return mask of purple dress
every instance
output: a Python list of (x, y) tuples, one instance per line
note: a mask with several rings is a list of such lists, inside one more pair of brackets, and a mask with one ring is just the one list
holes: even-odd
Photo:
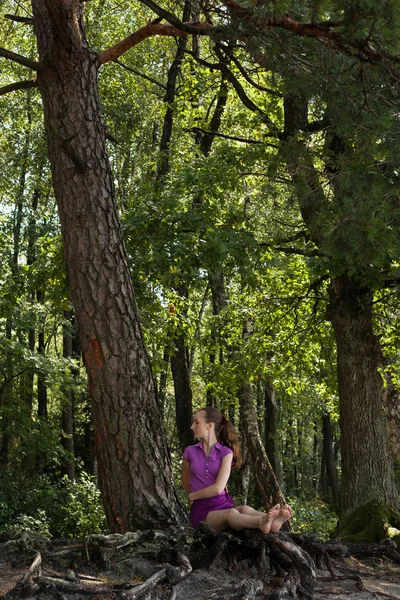
[[(219, 442), (212, 448), (209, 457), (207, 457), (200, 442), (185, 449), (183, 456), (189, 462), (190, 468), (190, 490), (194, 492), (209, 486), (215, 483), (223, 458), (229, 454), (233, 454), (232, 450)], [(189, 519), (193, 527), (196, 527), (200, 522), (205, 521), (209, 512), (213, 511), (226, 509), (234, 507), (234, 500), (226, 490), (215, 496), (194, 501), (191, 507)]]

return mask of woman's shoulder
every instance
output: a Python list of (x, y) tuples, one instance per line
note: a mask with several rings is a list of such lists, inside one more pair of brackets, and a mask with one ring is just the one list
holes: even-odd
[(198, 444), (191, 445), (186, 447), (183, 453), (183, 458), (187, 459), (185, 460), (190, 460), (190, 459), (196, 451), (198, 447), (201, 447), (201, 443), (196, 443)]
[(216, 446), (220, 454), (221, 459), (222, 458), (229, 454), (233, 454), (233, 450), (229, 447), (219, 442), (218, 442)]

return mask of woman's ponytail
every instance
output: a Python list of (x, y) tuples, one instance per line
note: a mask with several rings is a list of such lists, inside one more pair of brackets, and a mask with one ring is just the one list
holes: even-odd
[(239, 435), (231, 421), (227, 419), (219, 410), (214, 407), (206, 407), (200, 410), (204, 413), (205, 419), (207, 423), (212, 422), (215, 426), (215, 431), (217, 439), (220, 443), (230, 448), (233, 452), (233, 463), (232, 468), (240, 467), (242, 460), (240, 453)]

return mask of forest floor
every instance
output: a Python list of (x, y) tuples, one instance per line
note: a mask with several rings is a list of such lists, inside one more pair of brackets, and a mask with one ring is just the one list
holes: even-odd
[[(314, 596), (314, 600), (375, 600), (379, 598), (393, 600), (400, 600), (400, 564), (395, 564), (389, 558), (380, 557), (357, 559), (353, 557), (332, 559), (332, 564), (336, 576), (334, 580), (328, 571), (318, 571), (318, 578)], [(72, 578), (76, 584), (85, 586), (86, 594), (72, 593), (63, 589), (61, 595), (58, 591), (56, 597), (68, 600), (113, 600), (119, 597), (116, 586), (128, 581), (139, 584), (146, 580), (159, 570), (161, 566), (155, 560), (137, 556), (121, 569), (121, 565), (116, 564), (106, 571), (98, 569), (93, 563), (84, 564), (73, 571), (56, 568), (45, 560), (41, 563), (41, 575), (67, 583)], [(247, 595), (233, 594), (232, 590), (243, 588), (243, 582), (248, 580), (250, 587), (252, 582), (257, 581), (257, 569), (245, 560), (233, 570), (228, 570), (226, 557), (222, 555), (211, 568), (197, 568), (185, 579), (175, 586), (176, 600), (227, 600), (233, 596), (247, 598)], [(29, 568), (29, 563), (19, 564), (19, 560), (15, 558), (11, 561), (0, 561), (0, 598), (7, 598), (10, 592), (23, 578)], [(278, 589), (282, 580), (272, 576), (262, 591), (251, 597), (265, 599)], [(160, 587), (157, 598), (168, 600), (171, 592), (166, 588), (164, 593)], [(93, 594), (87, 591), (89, 586), (93, 586)], [(11, 598), (23, 597), (14, 593)], [(52, 598), (52, 593), (44, 597)], [(144, 594), (141, 598), (150, 598)]]

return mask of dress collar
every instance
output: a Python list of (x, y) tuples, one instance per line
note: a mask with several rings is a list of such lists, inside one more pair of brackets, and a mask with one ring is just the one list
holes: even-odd
[[(216, 448), (219, 450), (224, 446), (218, 441), (217, 442), (213, 447), (210, 453)], [(202, 449), (203, 449), (202, 441), (201, 441), (194, 445), (194, 447), (198, 447)]]

